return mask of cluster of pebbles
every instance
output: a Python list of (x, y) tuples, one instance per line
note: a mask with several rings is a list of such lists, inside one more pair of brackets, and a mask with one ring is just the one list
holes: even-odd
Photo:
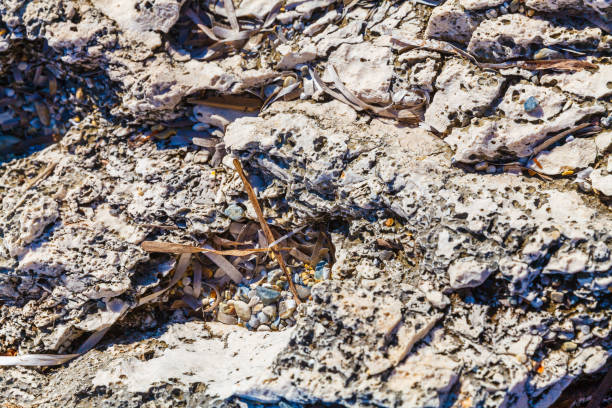
[[(0, 160), (9, 160), (28, 151), (57, 142), (74, 125), (80, 122), (94, 109), (109, 111), (116, 103), (116, 98), (107, 81), (103, 78), (100, 70), (95, 70), (79, 72), (70, 70), (58, 63), (54, 51), (43, 44), (38, 47), (26, 46), (24, 42), (22, 47), (14, 47), (19, 51), (0, 55)], [(0, 30), (0, 34), (5, 35), (5, 30)]]
[[(216, 320), (227, 325), (238, 325), (252, 331), (278, 331), (295, 325), (298, 311), (298, 303), (311, 300), (311, 287), (317, 283), (330, 279), (332, 259), (328, 248), (323, 247), (322, 242), (330, 242), (319, 233), (310, 227), (302, 234), (295, 234), (283, 244), (293, 247), (284, 257), (297, 293), (298, 299), (292, 294), (287, 278), (275, 259), (273, 255), (253, 255), (245, 257), (226, 257), (245, 277), (238, 283), (230, 279), (223, 269), (200, 254), (191, 260), (191, 267), (173, 292), (174, 301), (171, 309), (187, 308), (198, 309), (202, 305), (204, 316), (207, 320)], [(234, 222), (229, 231), (246, 230), (256, 231), (256, 224), (243, 224)], [(225, 213), (233, 216), (240, 215), (235, 207), (242, 208), (234, 204), (229, 206)], [(190, 301), (185, 302), (185, 295), (195, 298), (198, 302), (197, 306), (191, 308)], [(195, 276), (195, 269), (201, 269), (201, 278)], [(217, 242), (229, 242), (226, 237)], [(204, 282), (205, 287), (201, 289), (200, 279)]]

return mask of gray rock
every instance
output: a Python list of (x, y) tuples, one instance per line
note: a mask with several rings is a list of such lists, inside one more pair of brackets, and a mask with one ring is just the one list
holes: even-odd
[(276, 290), (260, 286), (259, 285), (256, 289), (259, 298), (260, 298), (264, 305), (268, 305), (274, 302), (279, 299), (281, 295), (280, 292), (276, 291)]

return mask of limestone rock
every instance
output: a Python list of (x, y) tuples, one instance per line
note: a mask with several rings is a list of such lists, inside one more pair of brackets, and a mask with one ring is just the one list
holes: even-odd
[(577, 170), (585, 168), (595, 161), (597, 154), (595, 143), (592, 138), (578, 138), (564, 144), (555, 148), (550, 151), (542, 151), (536, 157), (541, 166), (541, 169), (536, 163), (530, 164), (531, 168), (548, 175), (557, 175), (569, 170)]
[(503, 4), (504, 2), (501, 0), (460, 0), (459, 4), (468, 10), (480, 10), (495, 7)]
[(595, 136), (595, 143), (599, 154), (606, 153), (612, 146), (612, 130), (604, 130)]
[(574, 44), (592, 44), (591, 48), (596, 50), (601, 39), (601, 31), (597, 28), (587, 28), (583, 30), (569, 30), (562, 26), (555, 26), (546, 20), (538, 18), (530, 18), (521, 14), (508, 14), (492, 19), (483, 21), (473, 33), (468, 46), (468, 51), (480, 58), (494, 60), (506, 60), (514, 58), (530, 58), (532, 49), (535, 45), (539, 48), (543, 46), (570, 46)]
[(465, 125), (473, 115), (477, 116), (483, 113), (498, 96), (505, 81), (502, 77), (489, 73), (483, 73), (468, 65), (464, 60), (452, 59), (445, 64), (436, 80), (435, 86), (438, 90), (435, 95), (425, 114), (425, 122), (440, 132), (445, 132), (452, 126)]
[[(329, 56), (328, 63), (334, 66), (339, 77), (344, 83), (347, 88), (367, 103), (386, 103), (390, 100), (389, 89), (394, 68), (389, 64), (390, 52), (389, 48), (373, 46), (368, 43), (361, 43), (353, 45), (343, 44)], [(330, 81), (330, 74), (326, 71), (321, 79)]]
[[(533, 148), (543, 141), (548, 135), (563, 131), (573, 126), (584, 117), (604, 111), (601, 105), (588, 103), (583, 105), (574, 104), (549, 120), (542, 123), (521, 123), (513, 118), (501, 117), (494, 117), (478, 120), (473, 120), (471, 125), (464, 128), (455, 128), (445, 141), (456, 148), (454, 156), (456, 160), (468, 163), (474, 163), (484, 159), (491, 159), (525, 157), (530, 155)], [(521, 106), (514, 101), (516, 108), (511, 110), (518, 118), (528, 116), (520, 111)], [(509, 100), (513, 99), (509, 95)]]
[[(518, 121), (538, 122), (543, 121), (549, 121), (559, 114), (563, 109), (567, 99), (564, 95), (549, 88), (528, 84), (519, 83), (508, 88), (501, 103), (497, 107), (503, 112), (505, 117)], [(527, 111), (526, 101), (531, 98), (536, 101), (537, 104), (535, 109)]]
[(558, 87), (564, 91), (569, 92), (582, 97), (589, 97), (599, 99), (612, 95), (612, 65), (598, 64), (598, 69), (594, 72), (587, 70), (583, 70), (572, 73), (556, 73), (543, 75), (540, 82), (545, 85), (553, 85)]
[(591, 173), (590, 178), (593, 188), (607, 196), (612, 196), (612, 172), (608, 170), (604, 169), (597, 169)]
[(123, 31), (129, 32), (131, 37), (146, 44), (150, 48), (155, 48), (161, 45), (161, 38), (157, 31), (167, 33), (179, 18), (179, 13), (183, 0), (153, 0), (145, 5), (137, 0), (126, 1), (108, 0), (94, 0), (93, 4), (107, 16), (116, 22)]
[(442, 6), (435, 7), (429, 19), (425, 35), (428, 38), (433, 38), (446, 41), (451, 41), (466, 45), (468, 44), (473, 32), (482, 20), (482, 17), (464, 10), (460, 1), (446, 1)]

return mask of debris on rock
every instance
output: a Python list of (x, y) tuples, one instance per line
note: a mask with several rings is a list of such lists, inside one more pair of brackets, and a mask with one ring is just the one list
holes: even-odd
[[(466, 0), (397, 2), (272, 0), (12, 1), (0, 5), (0, 323), (0, 356), (3, 402), (25, 406), (143, 406), (272, 406), (549, 407), (585, 383), (600, 383), (611, 356), (612, 222), (609, 211), (612, 188), (610, 72), (610, 3), (596, 0)], [(584, 397), (611, 403), (612, 396), (594, 390)], [(58, 365), (54, 370), (32, 370), (18, 365)]]

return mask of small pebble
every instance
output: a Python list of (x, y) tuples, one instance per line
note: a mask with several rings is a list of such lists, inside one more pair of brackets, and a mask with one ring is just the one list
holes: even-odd
[(285, 301), (280, 302), (279, 307), (279, 315), (282, 319), (286, 319), (292, 316), (296, 308), (296, 303), (294, 300), (290, 299)]
[(298, 294), (298, 297), (303, 301), (307, 300), (310, 296), (311, 291), (308, 287), (301, 285), (297, 284), (299, 285), (296, 285), (296, 290)]
[(205, 131), (210, 128), (210, 125), (205, 123), (198, 122), (192, 126), (192, 130), (200, 132), (203, 131)]
[(278, 318), (271, 324), (271, 328), (274, 330), (278, 330), (280, 325), (281, 319), (280, 317), (276, 317)]
[(262, 303), (258, 303), (252, 307), (252, 312), (255, 313), (261, 312), (263, 310), (264, 306)]
[(217, 314), (217, 320), (222, 323), (229, 325), (236, 325), (238, 322), (236, 318), (220, 311)]
[(285, 88), (297, 82), (296, 78), (292, 76), (288, 76), (284, 79), (283, 83), (283, 87), (285, 87)]
[(262, 312), (257, 313), (257, 318), (262, 324), (266, 324), (270, 322), (270, 320), (269, 316)]
[(270, 271), (267, 276), (267, 282), (269, 283), (273, 283), (277, 281), (283, 274), (282, 270), (280, 269), (275, 269), (271, 271)]
[(492, 165), (489, 165), (486, 170), (486, 171), (488, 174), (492, 174), (496, 173), (497, 170), (496, 166)]
[(475, 170), (479, 171), (483, 171), (487, 169), (488, 165), (488, 163), (483, 161), (478, 163), (474, 166)]
[(260, 322), (256, 316), (252, 316), (248, 322), (247, 324), (250, 328), (255, 329), (260, 326)]
[(561, 349), (564, 351), (569, 352), (573, 351), (577, 349), (577, 344), (573, 342), (569, 341), (563, 343)]
[(239, 221), (243, 219), (245, 214), (244, 209), (240, 206), (236, 204), (232, 204), (226, 208), (224, 212), (224, 214), (232, 220), (235, 221)]
[(535, 110), (539, 107), (539, 104), (536, 98), (532, 96), (526, 100), (524, 104), (524, 108), (526, 112), (531, 112)]
[(538, 297), (535, 297), (531, 302), (531, 306), (535, 308), (535, 309), (539, 309), (543, 304), (544, 303), (542, 299)]
[(251, 293), (256, 291), (252, 290), (249, 294), (250, 299), (248, 303), (249, 307), (253, 307), (257, 304), (261, 302), (261, 299), (257, 296), (255, 295), (251, 296)]
[(497, 17), (498, 15), (498, 11), (495, 9), (488, 9), (485, 14), (487, 18), (492, 19)]
[(325, 280), (329, 279), (331, 273), (330, 269), (326, 260), (322, 260), (315, 266), (315, 270), (314, 277), (317, 280)]
[(550, 296), (551, 300), (557, 303), (562, 303), (564, 299), (564, 295), (562, 292), (554, 291), (550, 293)]
[(257, 331), (262, 332), (267, 331), (271, 331), (270, 327), (267, 325), (262, 325), (257, 328)]
[(607, 117), (603, 117), (600, 122), (603, 127), (608, 128), (612, 127), (612, 114)]
[(279, 291), (261, 286), (259, 286), (255, 289), (257, 290), (257, 294), (263, 303), (264, 305), (268, 305), (276, 301), (280, 296), (281, 295)]
[(520, 4), (519, 0), (512, 0), (509, 6), (509, 8), (510, 12), (514, 13), (518, 11), (520, 6)]
[(251, 317), (251, 309), (248, 305), (248, 304), (242, 301), (238, 300), (237, 300), (233, 302), (233, 303), (235, 310), (237, 316), (244, 321), (250, 321)]
[(527, 16), (531, 17), (535, 14), (535, 10), (531, 9), (528, 9), (526, 15), (527, 13)]
[(272, 319), (273, 319), (276, 317), (277, 311), (277, 307), (274, 305), (270, 305), (265, 307), (262, 309), (262, 312)]

